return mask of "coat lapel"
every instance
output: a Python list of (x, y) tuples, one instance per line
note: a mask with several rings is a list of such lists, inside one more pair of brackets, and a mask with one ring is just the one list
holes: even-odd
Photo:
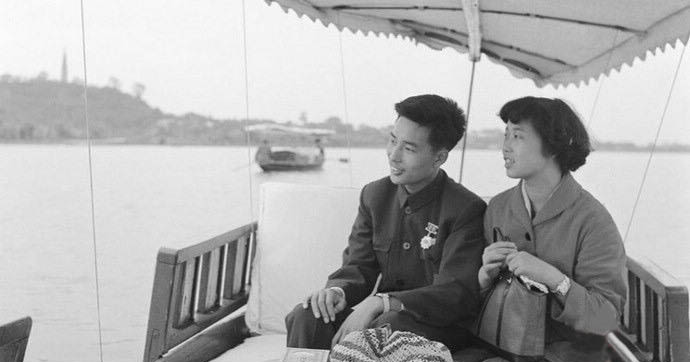
[[(530, 235), (534, 235), (534, 233), (531, 219), (525, 205), (521, 191), (521, 184), (519, 183), (512, 191), (508, 206), (511, 217), (507, 220), (514, 220), (525, 231)], [(533, 238), (528, 238), (523, 236), (523, 230), (516, 234), (520, 236), (517, 239), (511, 240), (517, 244), (519, 250), (524, 250), (531, 253), (535, 253), (535, 246)], [(503, 230), (511, 235), (515, 230)]]
[(562, 178), (560, 183), (551, 197), (547, 201), (543, 208), (537, 213), (533, 221), (533, 225), (537, 225), (557, 216), (575, 202), (578, 198), (582, 189), (582, 188), (568, 171)]

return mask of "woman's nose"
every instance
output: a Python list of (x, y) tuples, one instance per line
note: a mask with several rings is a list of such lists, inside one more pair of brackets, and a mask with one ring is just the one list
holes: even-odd
[(511, 150), (512, 150), (511, 139), (509, 138), (504, 138), (502, 145), (502, 151), (507, 152)]

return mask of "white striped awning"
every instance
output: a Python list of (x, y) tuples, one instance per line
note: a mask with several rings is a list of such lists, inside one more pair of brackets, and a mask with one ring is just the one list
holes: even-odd
[(477, 60), (482, 53), (492, 61), (505, 66), (517, 77), (533, 79), (538, 86), (550, 84), (554, 86), (585, 83), (625, 64), (631, 65), (636, 57), (644, 60), (649, 51), (663, 50), (668, 43), (674, 47), (678, 40), (686, 44), (690, 31), (690, 0), (591, 0), (587, 1), (565, 0), (355, 0), (264, 0), (268, 3), (278, 3), (285, 11), (291, 9), (301, 16), (343, 29), (379, 35), (406, 37), (435, 49), (452, 48), (462, 53), (470, 53), (470, 59)]

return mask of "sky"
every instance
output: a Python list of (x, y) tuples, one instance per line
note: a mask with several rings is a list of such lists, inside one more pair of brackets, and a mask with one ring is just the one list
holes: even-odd
[[(267, 4), (262, 0), (246, 0), (246, 69), (243, 35), (242, 0), (179, 1), (85, 0), (86, 77), (90, 85), (105, 86), (111, 77), (119, 78), (123, 91), (131, 93), (134, 82), (145, 84), (144, 99), (152, 106), (174, 114), (193, 112), (216, 118), (265, 118), (279, 121), (296, 120), (303, 114), (314, 123), (335, 115), (355, 125), (364, 124), (378, 127), (392, 124), (395, 118), (393, 104), (411, 95), (433, 93), (453, 98), (466, 109), (471, 67), (467, 56), (452, 50), (436, 51), (403, 39), (342, 32)], [(608, 141), (629, 141), (641, 144), (652, 143), (668, 99), (668, 108), (660, 135), (660, 143), (685, 142), (690, 132), (690, 53), (683, 57), (675, 87), (668, 98), (673, 76), (684, 46), (678, 42), (675, 48), (669, 47), (606, 77), (578, 86), (537, 88), (530, 80), (516, 79), (504, 68), (484, 59), (477, 66), (469, 125), (471, 130), (504, 127), (495, 114), (506, 101), (526, 95), (564, 98), (573, 105), (588, 125), (593, 138)], [(79, 0), (2, 0), (0, 4), (0, 72), (32, 78), (45, 70), (51, 79), (59, 79), (63, 51), (67, 54), (70, 78), (84, 78)], [(245, 87), (245, 68), (249, 80)]]

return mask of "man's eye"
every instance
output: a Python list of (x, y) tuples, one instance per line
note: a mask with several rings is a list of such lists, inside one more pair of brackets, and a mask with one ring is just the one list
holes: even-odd
[(405, 151), (406, 150), (410, 152), (415, 152), (417, 151), (413, 148), (407, 147), (405, 147)]

